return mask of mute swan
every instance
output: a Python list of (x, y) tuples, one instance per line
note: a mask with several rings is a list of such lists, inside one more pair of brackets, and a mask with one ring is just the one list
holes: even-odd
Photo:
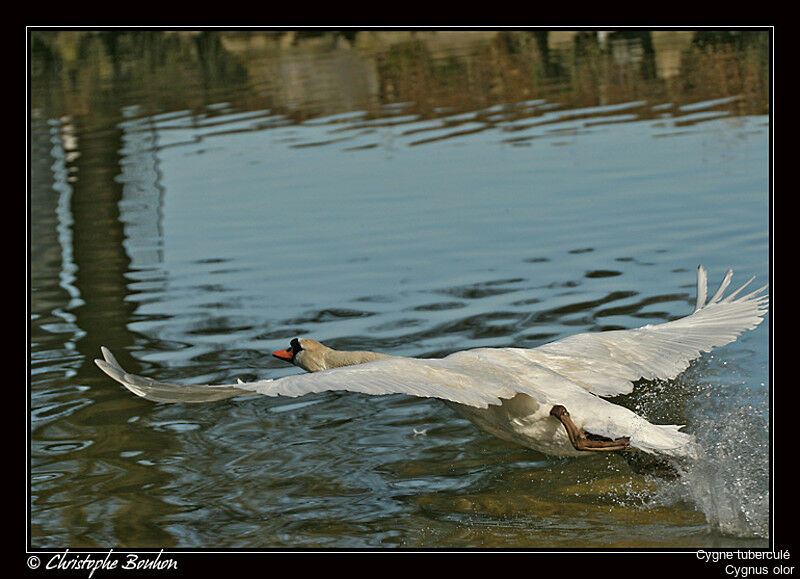
[(716, 294), (707, 302), (707, 272), (701, 264), (697, 273), (697, 304), (692, 314), (673, 321), (634, 329), (578, 334), (531, 349), (509, 348), (480, 348), (457, 352), (440, 359), (407, 358), (372, 352), (337, 351), (309, 338), (294, 338), (287, 349), (272, 354), (311, 373), (230, 385), (185, 385), (168, 383), (126, 373), (106, 347), (100, 348), (105, 359), (94, 361), (108, 375), (139, 396), (161, 402), (204, 402), (245, 395), (298, 396), (313, 392), (344, 390), (375, 395), (398, 393), (442, 399), (481, 428), (494, 435), (550, 455), (581, 456), (596, 451), (619, 451), (633, 448), (655, 456), (696, 457), (698, 451), (691, 435), (680, 431), (681, 425), (654, 425), (632, 411), (603, 399), (631, 392), (636, 379), (672, 379), (686, 369), (701, 353), (734, 341), (743, 331), (757, 327), (767, 309), (768, 295), (759, 295), (767, 286), (738, 298), (754, 278), (723, 299), (734, 272), (728, 270)]

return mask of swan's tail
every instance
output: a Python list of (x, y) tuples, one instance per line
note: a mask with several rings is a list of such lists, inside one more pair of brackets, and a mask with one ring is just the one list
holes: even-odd
[(693, 435), (679, 431), (684, 425), (658, 425), (650, 423), (642, 419), (630, 437), (631, 446), (650, 454), (658, 454), (678, 458), (689, 458), (696, 459), (701, 456), (701, 448), (697, 443)]

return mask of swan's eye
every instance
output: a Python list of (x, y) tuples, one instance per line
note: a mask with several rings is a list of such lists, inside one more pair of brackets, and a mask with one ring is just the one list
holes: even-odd
[(292, 340), (291, 340), (290, 344), (293, 354), (295, 354), (300, 351), (302, 350), (302, 348), (297, 338), (296, 338)]

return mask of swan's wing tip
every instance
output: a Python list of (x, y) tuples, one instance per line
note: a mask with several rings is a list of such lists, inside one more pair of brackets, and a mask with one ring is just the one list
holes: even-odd
[(150, 378), (128, 373), (122, 368), (107, 348), (101, 346), (101, 351), (105, 359), (94, 359), (95, 364), (111, 378), (136, 395), (155, 402), (177, 402), (194, 403), (215, 401), (238, 396), (249, 396), (257, 393), (244, 389), (238, 388), (234, 385), (187, 385), (157, 381)]
[(101, 345), (100, 348), (102, 354), (105, 361), (109, 364), (116, 367), (121, 368), (121, 366), (118, 362), (115, 357), (110, 350), (106, 347)]

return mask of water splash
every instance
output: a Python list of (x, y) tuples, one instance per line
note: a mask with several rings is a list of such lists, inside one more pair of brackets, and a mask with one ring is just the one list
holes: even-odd
[(705, 514), (711, 529), (737, 536), (767, 538), (769, 533), (769, 430), (767, 417), (753, 406), (747, 405), (715, 419), (714, 427), (698, 435), (698, 439), (706, 454), (689, 467), (682, 480), (682, 486), (697, 507)]
[(654, 507), (687, 503), (706, 517), (709, 533), (741, 538), (764, 539), (769, 538), (769, 464), (770, 456), (768, 387), (752, 380), (761, 371), (753, 367), (747, 352), (732, 350), (721, 364), (712, 355), (697, 363), (675, 380), (649, 383), (623, 399), (628, 407), (657, 423), (687, 425), (685, 430), (695, 435), (700, 457), (689, 462), (677, 465), (680, 475), (675, 481), (660, 479), (653, 494), (645, 499), (645, 504)]
[(750, 404), (717, 415), (713, 420), (707, 417), (700, 421), (708, 427), (695, 433), (703, 456), (682, 466), (680, 479), (660, 487), (654, 500), (662, 504), (687, 500), (707, 518), (709, 531), (737, 537), (769, 538), (769, 435), (768, 420), (763, 411)]

